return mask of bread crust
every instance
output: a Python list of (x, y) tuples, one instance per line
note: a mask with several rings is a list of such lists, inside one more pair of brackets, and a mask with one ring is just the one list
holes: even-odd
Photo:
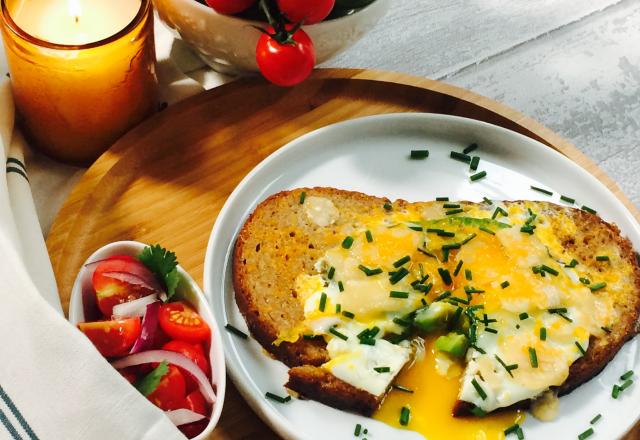
[[(329, 361), (325, 341), (301, 339), (293, 343), (273, 344), (281, 332), (291, 329), (304, 319), (302, 307), (293, 288), (296, 276), (301, 272), (314, 273), (313, 265), (328, 249), (340, 243), (339, 229), (346, 222), (355, 221), (362, 212), (381, 210), (388, 199), (330, 188), (301, 188), (274, 194), (260, 204), (248, 218), (238, 236), (233, 255), (233, 281), (237, 303), (254, 338), (277, 359), (291, 367), (288, 386), (302, 395), (338, 408), (370, 415), (379, 405), (383, 396), (373, 396), (336, 378), (324, 369), (315, 368)], [(602, 248), (615, 246), (623, 260), (632, 267), (633, 289), (625, 296), (614, 299), (614, 308), (620, 317), (607, 334), (597, 337), (592, 336), (586, 355), (572, 364), (568, 378), (557, 390), (560, 395), (566, 394), (598, 374), (608, 363), (626, 342), (638, 333), (640, 312), (640, 271), (636, 255), (629, 240), (621, 236), (618, 228), (597, 216), (581, 210), (540, 202), (541, 209), (549, 213), (556, 234), (566, 249), (571, 251), (579, 261), (597, 271), (599, 263), (593, 258)], [(302, 191), (308, 196), (328, 197), (340, 211), (340, 219), (336, 224), (326, 228), (315, 227), (305, 215), (299, 201)], [(571, 235), (553, 223), (553, 217), (571, 216), (579, 231)], [(469, 405), (457, 404), (454, 413), (459, 416), (468, 414)], [(397, 200), (393, 204), (395, 210), (410, 203), (403, 200)], [(513, 201), (504, 204), (515, 204), (523, 202)], [(527, 406), (526, 401), (517, 406)]]

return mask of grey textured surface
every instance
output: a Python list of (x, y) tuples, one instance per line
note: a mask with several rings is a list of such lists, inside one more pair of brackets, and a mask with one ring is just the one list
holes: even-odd
[[(469, 89), (502, 102), (538, 120), (569, 140), (599, 164), (621, 187), (636, 206), (640, 205), (640, 157), (636, 151), (640, 136), (640, 0), (417, 0), (393, 0), (389, 13), (363, 40), (326, 65), (333, 67), (363, 67), (403, 72), (443, 80)], [(51, 162), (36, 155), (28, 160), (31, 165), (31, 181), (43, 229), (47, 230), (64, 198), (80, 174), (79, 170)], [(188, 68), (190, 75), (207, 88), (220, 83), (220, 77), (211, 78), (197, 63)], [(5, 56), (0, 49), (0, 75), (6, 72)], [(184, 70), (183, 63), (176, 63)]]

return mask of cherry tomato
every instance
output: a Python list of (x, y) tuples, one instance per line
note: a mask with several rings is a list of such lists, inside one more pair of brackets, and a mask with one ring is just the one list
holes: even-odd
[(178, 409), (183, 407), (185, 401), (186, 389), (185, 380), (179, 369), (173, 365), (169, 365), (167, 374), (162, 377), (156, 389), (146, 397), (157, 406), (165, 411)]
[(303, 22), (305, 24), (312, 24), (317, 23), (325, 19), (331, 12), (335, 4), (335, 0), (277, 0), (277, 4), (281, 12), (293, 23)]
[(207, 404), (204, 397), (200, 391), (196, 390), (187, 395), (183, 407), (197, 413), (202, 415), (207, 416)]
[(137, 375), (134, 369), (136, 367), (131, 367), (123, 369), (117, 371), (130, 383), (133, 384), (137, 379)]
[(221, 14), (228, 14), (226, 15), (235, 14), (241, 12), (247, 9), (254, 4), (256, 0), (206, 0), (207, 4), (217, 12)]
[[(280, 44), (272, 35), (263, 34), (260, 38), (256, 48), (256, 60), (262, 74), (273, 83), (280, 86), (292, 86), (301, 82), (307, 78), (315, 66), (315, 50), (312, 41), (303, 30), (299, 29), (292, 36), (293, 42)], [(269, 27), (268, 32), (273, 35), (274, 29)], [(287, 29), (293, 28), (288, 24)]]
[(174, 339), (193, 343), (204, 342), (210, 338), (210, 329), (208, 325), (197, 312), (188, 305), (182, 302), (172, 302), (161, 306), (159, 314), (159, 322), (162, 329), (167, 335)]
[(102, 355), (106, 357), (113, 357), (126, 355), (129, 351), (141, 333), (141, 322), (139, 317), (119, 320), (102, 321), (79, 323), (78, 328), (87, 336)]
[[(207, 362), (207, 358), (201, 344), (193, 344), (182, 341), (175, 340), (169, 342), (162, 347), (163, 350), (174, 351), (182, 354), (191, 360), (203, 371), (205, 375), (209, 376), (209, 363)], [(185, 378), (188, 392), (189, 391), (198, 389), (198, 383), (189, 372), (181, 369), (181, 372)]]
[(154, 291), (139, 285), (135, 285), (103, 275), (109, 272), (125, 272), (141, 278), (154, 278), (153, 273), (136, 258), (126, 255), (119, 255), (108, 258), (97, 265), (92, 278), (93, 286), (96, 293), (97, 305), (106, 318), (111, 318), (113, 307), (118, 304), (134, 300), (150, 294)]

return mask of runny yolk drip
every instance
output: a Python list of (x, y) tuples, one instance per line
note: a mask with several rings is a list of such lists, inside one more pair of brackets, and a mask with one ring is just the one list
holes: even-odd
[[(506, 411), (490, 414), (482, 418), (476, 417), (453, 418), (452, 411), (460, 389), (459, 374), (449, 378), (442, 375), (436, 370), (435, 337), (425, 340), (425, 356), (410, 368), (402, 372), (395, 381), (395, 383), (411, 389), (413, 393), (392, 389), (380, 409), (374, 414), (374, 418), (395, 427), (420, 432), (427, 440), (496, 440), (505, 438), (504, 430), (516, 423), (522, 423), (524, 416), (520, 411)], [(410, 407), (410, 420), (407, 426), (400, 425), (400, 413), (403, 406)]]

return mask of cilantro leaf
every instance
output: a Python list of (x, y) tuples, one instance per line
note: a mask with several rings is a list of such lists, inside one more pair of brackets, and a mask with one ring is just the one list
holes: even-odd
[(156, 390), (161, 380), (169, 371), (168, 364), (166, 361), (163, 361), (153, 370), (145, 376), (134, 383), (134, 387), (139, 391), (145, 396), (147, 396)]
[(175, 253), (171, 252), (157, 244), (153, 246), (146, 246), (138, 258), (141, 262), (154, 273), (159, 280), (165, 284), (167, 296), (167, 301), (172, 297), (179, 282), (179, 277), (177, 269), (178, 264)]

